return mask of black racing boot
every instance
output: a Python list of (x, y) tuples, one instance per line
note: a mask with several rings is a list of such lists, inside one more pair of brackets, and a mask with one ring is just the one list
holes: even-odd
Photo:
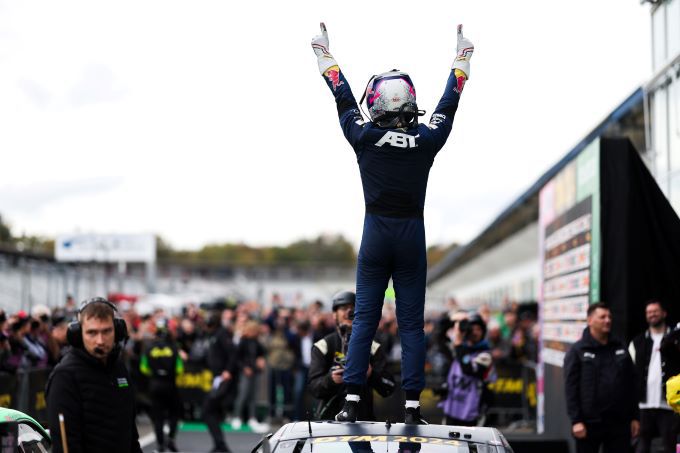
[(335, 416), (335, 420), (337, 421), (356, 422), (357, 416), (358, 402), (354, 401), (345, 401), (344, 405), (340, 412)]
[(420, 411), (420, 407), (415, 408), (411, 407), (407, 407), (405, 410), (405, 424), (412, 425), (428, 425), (429, 423), (421, 416)]

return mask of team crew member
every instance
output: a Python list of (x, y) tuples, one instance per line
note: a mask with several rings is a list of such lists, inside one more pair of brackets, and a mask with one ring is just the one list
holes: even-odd
[[(166, 319), (158, 319), (156, 323), (156, 337), (140, 358), (140, 371), (149, 378), (149, 392), (151, 400), (151, 416), (154, 426), (158, 451), (178, 451), (175, 442), (175, 438), (181, 410), (179, 393), (176, 384), (176, 377), (183, 373), (184, 365), (179, 355), (177, 347), (168, 330), (168, 323)], [(167, 419), (169, 430), (167, 443), (164, 434), (164, 424)]]
[(361, 175), (366, 210), (361, 245), (358, 258), (356, 311), (347, 364), (343, 376), (348, 392), (345, 406), (336, 419), (353, 422), (366, 378), (372, 342), (380, 319), (385, 290), (392, 277), (396, 294), (396, 308), (402, 348), (402, 384), (406, 397), (406, 408), (412, 411), (418, 410), (420, 394), (425, 385), (424, 370), (425, 351), (424, 326), (425, 275), (427, 270), (423, 213), (428, 176), (435, 157), (448, 138), (464, 84), (470, 73), (470, 60), (474, 47), (462, 34), (462, 26), (458, 27), (457, 55), (450, 72), (444, 94), (436, 108), (428, 125), (418, 124), (418, 117), (425, 112), (418, 110), (414, 86), (408, 74), (395, 70), (372, 77), (364, 94), (371, 122), (364, 122), (348, 83), (329, 50), (328, 34), (322, 22), (321, 33), (313, 39), (312, 46), (318, 58), (318, 67), (335, 97), (342, 131), (355, 152)]
[[(346, 361), (347, 345), (352, 333), (352, 316), (355, 306), (355, 294), (350, 291), (342, 291), (334, 296), (332, 306), (336, 324), (336, 331), (328, 335), (314, 344), (311, 352), (312, 356), (309, 373), (309, 390), (314, 397), (320, 400), (320, 404), (316, 412), (316, 418), (321, 420), (333, 418), (343, 406), (347, 390), (343, 380), (344, 365)], [(373, 341), (371, 347), (368, 371), (367, 384), (360, 395), (364, 403), (358, 407), (357, 417), (362, 420), (374, 420), (372, 391), (376, 390), (381, 396), (386, 397), (393, 393), (395, 386), (394, 379), (387, 370), (387, 360), (383, 349), (379, 343)]]
[(645, 310), (645, 317), (649, 328), (634, 338), (629, 347), (629, 352), (635, 364), (639, 378), (638, 387), (638, 396), (640, 412), (640, 440), (637, 445), (636, 453), (647, 453), (651, 451), (651, 441), (657, 434), (661, 436), (665, 453), (674, 453), (676, 449), (676, 439), (678, 431), (678, 415), (673, 412), (666, 401), (666, 394), (665, 383), (662, 376), (662, 360), (660, 348), (663, 337), (672, 330), (666, 324), (666, 311), (659, 300), (651, 300), (646, 303)]
[(587, 326), (584, 330), (582, 338), (572, 345), (565, 357), (564, 366), (566, 399), (568, 415), (572, 423), (572, 434), (576, 438), (577, 453), (597, 453), (602, 445), (604, 453), (618, 453), (630, 451), (631, 437), (637, 437), (639, 430), (639, 416), (637, 403), (635, 371), (632, 361), (624, 344), (610, 335), (612, 319), (610, 309), (604, 304), (599, 302), (589, 306), (587, 312)]
[(141, 452), (135, 420), (134, 391), (130, 384), (130, 376), (120, 357), (121, 343), (127, 339), (127, 331), (125, 323), (122, 319), (115, 317), (116, 307), (106, 299), (94, 298), (83, 302), (78, 313), (78, 321), (70, 324), (67, 337), (72, 347), (51, 373), (46, 388), (48, 419), (53, 445), (53, 452), (62, 452), (62, 441), (60, 427), (60, 414), (63, 418), (69, 453), (90, 452), (94, 453)]

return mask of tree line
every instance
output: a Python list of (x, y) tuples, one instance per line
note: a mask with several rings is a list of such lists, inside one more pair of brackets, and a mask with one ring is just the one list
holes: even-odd
[[(193, 266), (197, 265), (256, 266), (303, 265), (337, 266), (341, 267), (355, 266), (357, 257), (357, 253), (352, 243), (340, 234), (322, 234), (315, 238), (298, 240), (284, 246), (273, 245), (256, 247), (241, 243), (222, 243), (208, 244), (197, 250), (177, 250), (170, 243), (160, 236), (156, 235), (157, 257), (159, 264), (171, 264)], [(54, 256), (54, 239), (23, 234), (14, 235), (11, 227), (0, 214), (0, 249), (41, 254), (50, 257)], [(433, 265), (458, 246), (456, 243), (449, 245), (433, 245), (428, 248), (428, 265)]]

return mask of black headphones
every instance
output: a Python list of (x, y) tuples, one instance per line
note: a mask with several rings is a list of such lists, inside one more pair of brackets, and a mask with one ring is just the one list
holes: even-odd
[[(83, 301), (76, 315), (80, 316), (84, 308), (89, 305), (95, 303), (101, 303), (107, 305), (112, 309), (115, 337), (114, 342), (119, 343), (127, 340), (129, 337), (126, 324), (124, 320), (116, 316), (118, 312), (117, 308), (113, 303), (102, 297), (95, 297)], [(71, 346), (83, 348), (84, 346), (82, 336), (82, 327), (80, 321), (76, 320), (69, 324), (67, 332), (67, 341)]]

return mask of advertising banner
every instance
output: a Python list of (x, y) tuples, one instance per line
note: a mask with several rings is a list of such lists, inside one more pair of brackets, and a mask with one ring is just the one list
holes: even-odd
[(150, 234), (109, 234), (105, 235), (95, 234), (75, 234), (58, 236), (55, 242), (55, 256), (58, 262), (102, 262), (106, 263), (129, 262), (142, 262), (146, 263), (155, 262), (156, 256), (156, 248), (155, 237)]
[(48, 378), (51, 370), (47, 369), (42, 370), (34, 370), (28, 373), (28, 406), (25, 411), (29, 415), (31, 416), (39, 422), (47, 424), (47, 414), (45, 390)]
[(15, 376), (11, 374), (2, 372), (0, 375), (0, 407), (14, 408), (17, 400), (16, 396), (17, 384), (17, 380)]
[(176, 377), (176, 382), (182, 403), (189, 403), (197, 405), (201, 405), (207, 394), (211, 391), (213, 378), (212, 372), (208, 369), (200, 365), (189, 362), (185, 362), (185, 368), (183, 374)]

